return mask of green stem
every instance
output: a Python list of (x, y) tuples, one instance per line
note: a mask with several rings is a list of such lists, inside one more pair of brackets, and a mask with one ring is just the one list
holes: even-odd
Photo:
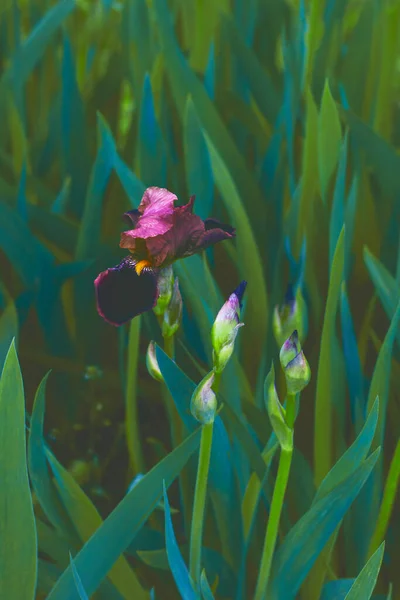
[(210, 461), (213, 431), (213, 422), (202, 426), (198, 468), (197, 473), (193, 508), (191, 534), (190, 541), (190, 573), (194, 583), (198, 585), (200, 581), (201, 565), (201, 554), (203, 531), (205, 503), (206, 497), (208, 474)]
[[(272, 562), (278, 534), (280, 519), (289, 476), (293, 452), (293, 447), (289, 450), (285, 450), (281, 449), (277, 477), (275, 483), (270, 512), (266, 532), (254, 600), (265, 600), (269, 581)], [(296, 404), (295, 395), (289, 394), (287, 398), (286, 415), (286, 420), (289, 427), (293, 428), (295, 418)]]
[(168, 337), (164, 337), (164, 350), (169, 357), (170, 357), (173, 361), (175, 357), (175, 349), (174, 336), (170, 336)]
[[(194, 583), (198, 585), (200, 581), (201, 567), (201, 554), (203, 531), (206, 494), (213, 435), (213, 422), (202, 426), (201, 438), (199, 454), (199, 459), (195, 489), (190, 542), (190, 573)], [(212, 389), (216, 395), (219, 390), (221, 373), (215, 373)]]

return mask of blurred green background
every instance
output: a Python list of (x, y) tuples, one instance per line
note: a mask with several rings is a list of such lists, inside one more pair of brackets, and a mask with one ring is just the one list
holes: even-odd
[[(195, 193), (195, 211), (203, 218), (212, 216), (237, 227), (237, 238), (176, 264), (184, 305), (183, 321), (176, 340), (176, 362), (194, 382), (211, 366), (210, 327), (226, 296), (245, 278), (248, 283), (240, 340), (221, 387), (260, 451), (271, 433), (263, 402), (263, 382), (272, 361), (279, 355), (271, 325), (274, 305), (281, 304), (289, 281), (303, 292), (309, 329), (303, 347), (313, 372), (312, 382), (304, 392), (296, 430), (297, 455), (289, 487), (288, 512), (283, 533), (305, 513), (321, 480), (355, 438), (377, 393), (380, 398), (380, 434), (372, 446), (382, 445), (379, 472), (365, 497), (360, 496), (338, 538), (327, 575), (331, 580), (355, 577), (366, 562), (390, 463), (394, 464), (390, 482), (396, 491), (398, 466), (400, 358), (397, 307), (400, 297), (399, 199), (400, 195), (400, 115), (399, 104), (400, 2), (396, 0), (82, 0), (0, 0), (0, 364), (4, 359), (14, 336), (24, 382), (28, 430), (35, 392), (48, 369), (44, 442), (71, 473), (104, 518), (118, 505), (135, 475), (146, 472), (172, 450), (164, 392), (146, 371), (145, 356), (150, 339), (163, 345), (157, 319), (151, 312), (116, 330), (96, 313), (93, 281), (99, 272), (118, 263), (125, 253), (118, 248), (122, 212), (137, 207), (146, 186), (170, 188), (184, 204)], [(394, 599), (399, 598), (398, 543), (400, 520), (392, 500), (379, 593), (386, 594), (392, 582)], [(44, 528), (39, 539), (39, 598), (45, 597), (65, 567), (65, 548), (43, 549)], [(131, 552), (144, 588), (154, 587), (160, 598), (178, 597), (171, 577)], [(228, 429), (238, 498), (242, 497), (253, 468), (239, 438)], [(263, 512), (247, 566), (251, 586), (256, 576), (266, 516)], [(151, 536), (142, 539), (143, 549), (163, 548), (163, 512), (154, 512)], [(328, 600), (346, 595), (319, 595), (321, 585), (302, 586), (299, 598)], [(213, 513), (206, 528), (207, 545), (214, 548), (217, 514)], [(48, 524), (49, 515), (34, 492), (33, 499), (37, 519)], [(179, 541), (187, 541), (187, 525), (179, 515), (174, 522)], [(78, 538), (67, 547), (77, 549), (90, 537), (78, 528)], [(181, 501), (177, 484), (168, 494), (174, 507)], [(216, 598), (234, 597), (229, 589)], [(284, 398), (283, 378), (277, 384)], [(114, 598), (109, 588), (102, 597)]]

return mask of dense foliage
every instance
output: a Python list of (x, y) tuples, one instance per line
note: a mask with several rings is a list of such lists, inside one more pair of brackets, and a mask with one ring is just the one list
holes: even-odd
[[(397, 565), (400, 520), (395, 501), (400, 470), (399, 403), (400, 236), (399, 0), (0, 0), (0, 303), (0, 599), (19, 600), (190, 598), (293, 600), (358, 600), (400, 597), (400, 577)], [(183, 204), (196, 194), (195, 212), (203, 219), (211, 216), (236, 228), (236, 237), (173, 264), (182, 299), (182, 318), (172, 332), (152, 310), (117, 328), (103, 321), (96, 310), (94, 280), (100, 272), (124, 258), (119, 243), (123, 213), (138, 206), (146, 187), (168, 187)], [(248, 282), (240, 315), (241, 326), (230, 339), (229, 359), (218, 372), (218, 332), (212, 326), (221, 308), (243, 279)], [(218, 400), (214, 423), (199, 424), (196, 398)], [(293, 356), (305, 373), (300, 387), (293, 383), (299, 372), (290, 372)]]

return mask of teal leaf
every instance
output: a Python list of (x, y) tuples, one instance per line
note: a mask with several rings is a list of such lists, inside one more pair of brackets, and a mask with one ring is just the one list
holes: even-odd
[(87, 595), (78, 572), (76, 568), (71, 553), (70, 555), (70, 563), (73, 574), (74, 580), (79, 596), (80, 600), (89, 600), (88, 595)]
[(37, 573), (37, 538), (33, 508), (26, 461), (25, 418), (25, 402), (22, 378), (14, 341), (10, 344), (0, 381), (0, 516), (1, 542), (0, 549), (0, 598), (31, 599), (35, 596)]
[(26, 190), (27, 178), (27, 166), (25, 160), (22, 167), (18, 189), (17, 202), (17, 208), (18, 212), (22, 219), (26, 222), (28, 221), (27, 206)]
[(16, 340), (18, 333), (19, 326), (18, 315), (16, 308), (16, 305), (10, 298), (0, 318), (0, 375), (3, 369), (4, 363), (13, 339)]
[[(370, 168), (377, 179), (383, 195), (391, 197), (397, 197), (400, 193), (400, 158), (393, 146), (384, 139), (358, 117), (350, 111), (342, 111), (341, 114), (349, 128), (351, 140), (354, 144), (354, 150), (359, 153), (364, 157), (364, 163), (365, 167)], [(356, 82), (358, 89), (361, 86)]]
[(246, 76), (250, 90), (261, 112), (270, 123), (274, 123), (278, 115), (281, 102), (281, 98), (274, 85), (271, 77), (263, 65), (261, 65), (255, 53), (247, 46), (232, 17), (224, 14), (222, 18), (222, 23), (230, 43), (232, 51)]
[(381, 565), (383, 559), (385, 543), (383, 542), (380, 546), (370, 558), (354, 582), (351, 588), (345, 598), (345, 600), (369, 600), (371, 597), (374, 590), (379, 573)]
[(168, 560), (173, 577), (180, 594), (183, 600), (196, 600), (198, 596), (193, 588), (188, 569), (183, 559), (174, 533), (167, 493), (165, 487), (165, 482), (163, 482), (163, 489), (165, 513), (165, 530), (166, 548)]
[(346, 229), (345, 250), (344, 278), (347, 282), (351, 271), (353, 257), (351, 253), (353, 241), (356, 217), (358, 193), (359, 187), (359, 178), (356, 173), (353, 178), (347, 199), (347, 202), (345, 210), (345, 225)]
[[(329, 263), (331, 267), (337, 241), (344, 223), (345, 207), (346, 183), (347, 155), (348, 137), (347, 132), (341, 145), (339, 160), (333, 198), (330, 221), (329, 244)], [(346, 227), (346, 240), (348, 233)]]
[(3, 85), (8, 84), (12, 85), (16, 91), (22, 88), (28, 78), (45, 51), (51, 39), (68, 15), (71, 13), (75, 6), (75, 0), (60, 0), (57, 4), (52, 7), (38, 23), (30, 33), (13, 56), (11, 64), (1, 77), (0, 84), (0, 91), (4, 92)]
[(69, 197), (71, 209), (76, 216), (81, 217), (84, 209), (84, 200), (88, 175), (90, 167), (88, 146), (87, 141), (88, 137), (86, 129), (84, 107), (76, 79), (76, 72), (72, 48), (67, 35), (64, 35), (63, 56), (61, 71), (62, 79), (61, 112), (61, 137), (62, 159), (64, 171), (64, 178), (71, 177), (71, 188)]
[(13, 211), (4, 203), (0, 201), (0, 246), (24, 283), (26, 287), (34, 288), (44, 262), (50, 263), (54, 260), (51, 255), (31, 233), (27, 225), (19, 214)]
[(67, 538), (71, 546), (79, 546), (79, 539), (64, 508), (49, 472), (46, 454), (46, 448), (43, 433), (45, 409), (45, 396), (47, 381), (50, 373), (48, 373), (42, 380), (36, 392), (30, 423), (30, 430), (28, 444), (28, 456), (29, 474), (33, 489), (43, 511), (48, 519), (58, 531), (63, 533)]
[[(240, 196), (252, 198), (252, 208), (255, 214), (262, 214), (263, 205), (261, 193), (245, 163), (243, 157), (232, 141), (232, 138), (203, 85), (186, 61), (179, 47), (174, 34), (173, 25), (166, 0), (155, 0), (152, 5), (152, 10), (156, 21), (166, 68), (172, 91), (179, 114), (184, 115), (188, 95), (190, 94), (205, 132), (210, 138), (218, 153), (222, 156), (229, 171), (234, 179)], [(265, 89), (261, 86), (262, 94), (265, 98)]]
[(83, 214), (77, 243), (76, 256), (78, 260), (84, 260), (95, 256), (100, 244), (100, 239), (102, 216), (102, 203), (107, 184), (112, 171), (114, 159), (114, 149), (109, 139), (108, 133), (103, 123), (103, 121), (98, 115), (98, 124), (99, 142), (97, 154), (91, 175), (86, 196)]
[(139, 123), (138, 158), (139, 171), (141, 180), (147, 185), (155, 185), (161, 187), (166, 186), (167, 166), (165, 144), (160, 127), (157, 121), (154, 104), (150, 76), (146, 73), (144, 80), (141, 102), (140, 119)]
[(200, 587), (203, 600), (215, 600), (210, 586), (207, 579), (206, 574), (204, 568), (203, 570), (200, 579)]
[[(165, 478), (167, 487), (176, 478), (190, 457), (199, 446), (201, 431), (197, 430), (142, 478), (122, 500), (75, 557), (75, 565), (79, 572), (85, 589), (89, 597), (97, 589), (100, 583), (117, 559), (127, 548), (138, 531), (158, 504), (162, 495), (162, 482)], [(47, 600), (71, 600), (75, 592), (75, 584), (70, 566), (62, 575), (49, 595)]]
[(379, 409), (379, 401), (377, 397), (361, 431), (353, 443), (335, 464), (321, 483), (317, 491), (313, 504), (320, 500), (338, 486), (355, 472), (366, 458), (370, 449), (375, 433), (378, 421)]
[(65, 180), (63, 185), (59, 193), (55, 199), (51, 207), (50, 212), (57, 215), (64, 215), (67, 208), (68, 200), (70, 196), (71, 182), (70, 176), (65, 179)]
[(367, 247), (364, 247), (364, 260), (370, 276), (376, 290), (378, 296), (387, 315), (391, 320), (395, 312), (397, 304), (400, 299), (400, 290), (395, 279), (379, 260), (371, 253)]
[(100, 113), (98, 117), (101, 123), (103, 135), (110, 152), (113, 158), (113, 167), (129, 200), (130, 204), (132, 208), (137, 208), (146, 187), (142, 182), (128, 166), (119, 155), (116, 148), (116, 144), (112, 133), (107, 123)]
[(189, 195), (196, 194), (196, 212), (203, 220), (210, 216), (213, 203), (213, 195), (214, 183), (209, 154), (207, 146), (200, 123), (193, 105), (191, 98), (189, 97), (186, 107), (184, 126), (184, 143), (185, 165), (187, 187)]
[(215, 49), (213, 41), (210, 45), (209, 54), (207, 63), (204, 75), (204, 86), (211, 100), (214, 100), (215, 96)]
[(310, 509), (294, 526), (287, 535), (276, 555), (273, 565), (273, 576), (270, 599), (275, 600), (282, 598), (286, 600), (293, 600), (318, 556), (341, 521), (370, 474), (378, 458), (380, 449), (378, 449), (347, 478), (325, 496), (315, 503)]
[(341, 323), (343, 346), (344, 359), (350, 396), (350, 405), (353, 423), (357, 423), (364, 418), (366, 405), (365, 389), (365, 385), (354, 326), (347, 295), (345, 284), (343, 282), (341, 293), (340, 303)]
[(341, 579), (327, 582), (323, 587), (320, 600), (344, 600), (346, 595), (350, 589), (355, 580), (350, 578), (348, 579)]

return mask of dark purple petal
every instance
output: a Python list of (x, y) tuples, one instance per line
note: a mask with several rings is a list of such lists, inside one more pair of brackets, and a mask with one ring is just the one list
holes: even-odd
[(243, 280), (234, 291), (233, 294), (235, 294), (238, 299), (240, 307), (241, 309), (242, 307), (242, 301), (243, 295), (245, 291), (247, 285), (247, 281)]
[(146, 247), (155, 267), (164, 266), (171, 264), (175, 260), (194, 254), (197, 250), (198, 243), (204, 233), (204, 226), (200, 217), (194, 215), (190, 212), (191, 202), (188, 205), (182, 206), (175, 209), (173, 228), (165, 234), (146, 240)]
[(223, 223), (216, 219), (212, 218), (208, 218), (204, 220), (204, 226), (206, 231), (208, 231), (214, 229), (220, 229), (232, 235), (233, 237), (235, 234), (235, 228), (229, 225)]
[(221, 241), (235, 237), (235, 231), (232, 227), (230, 232), (220, 228), (213, 228), (205, 231), (199, 240), (197, 245), (196, 252), (198, 252), (204, 249)]
[(118, 266), (109, 269), (99, 274), (95, 281), (96, 299), (98, 313), (109, 323), (116, 326), (120, 326), (140, 314), (153, 308), (156, 304), (158, 293), (156, 273), (149, 269), (144, 269), (139, 276), (135, 269), (136, 261), (129, 257), (125, 257)]
[(141, 214), (138, 209), (133, 209), (123, 214), (123, 220), (130, 226), (136, 227), (136, 225), (141, 215)]

